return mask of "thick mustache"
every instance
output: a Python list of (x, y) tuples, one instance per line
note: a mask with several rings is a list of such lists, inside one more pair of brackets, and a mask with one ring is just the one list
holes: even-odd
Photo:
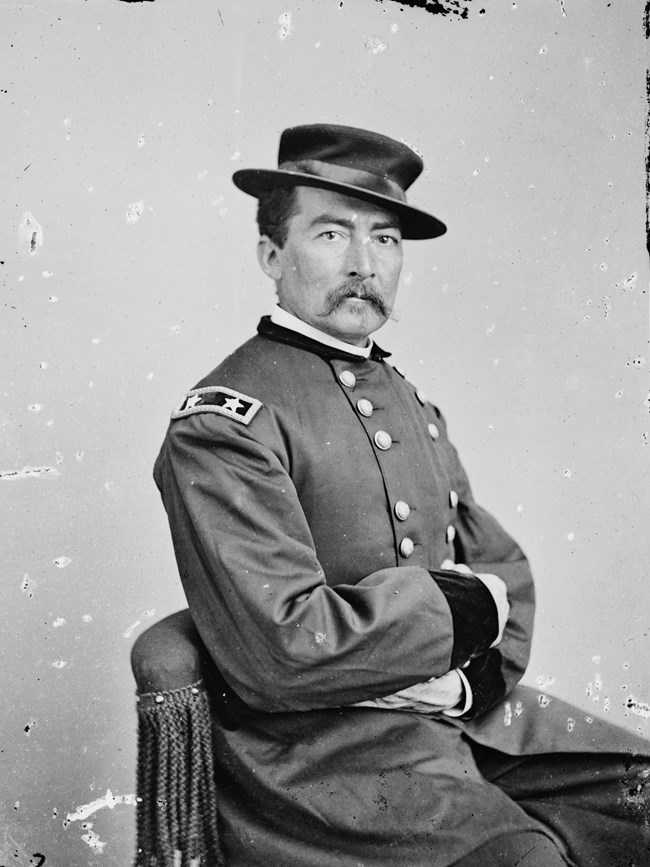
[(318, 315), (323, 316), (327, 316), (336, 311), (347, 298), (358, 298), (366, 301), (373, 305), (381, 315), (386, 317), (390, 314), (390, 310), (387, 306), (384, 300), (375, 289), (371, 282), (367, 281), (351, 280), (343, 284), (339, 287), (328, 294), (323, 311)]

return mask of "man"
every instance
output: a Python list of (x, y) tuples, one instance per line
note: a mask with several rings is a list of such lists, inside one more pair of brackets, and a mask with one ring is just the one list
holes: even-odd
[(642, 791), (650, 773), (634, 755), (648, 752), (646, 743), (603, 722), (583, 722), (580, 712), (516, 686), (526, 667), (533, 623), (533, 584), (524, 554), (493, 518), (476, 504), (440, 412), (387, 361), (388, 355), (369, 338), (391, 315), (402, 265), (402, 240), (433, 238), (445, 232), (444, 223), (406, 203), (405, 191), (423, 170), (422, 161), (411, 149), (384, 136), (346, 126), (314, 125), (286, 129), (281, 139), (278, 170), (239, 170), (233, 180), (244, 191), (259, 198), (259, 263), (276, 285), (279, 305), (250, 339), (188, 393), (174, 415), (154, 472), (169, 516), (178, 564), (194, 621), (224, 682), (213, 692), (218, 714), (214, 727), (221, 836), (227, 865), (273, 864), (294, 867), (401, 865), (424, 867), (511, 865), (650, 865), (649, 810)]

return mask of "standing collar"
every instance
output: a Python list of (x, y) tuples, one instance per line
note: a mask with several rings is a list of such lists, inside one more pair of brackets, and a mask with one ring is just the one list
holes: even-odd
[[(383, 350), (374, 342), (363, 353), (359, 354), (361, 348), (352, 346), (341, 341), (335, 340), (336, 346), (323, 342), (321, 338), (327, 336), (315, 329), (311, 329), (318, 335), (318, 339), (274, 321), (276, 317), (264, 316), (259, 322), (257, 330), (259, 334), (270, 339), (308, 351), (328, 360), (337, 358), (355, 362), (360, 362), (367, 358), (373, 361), (381, 361), (391, 354)], [(356, 353), (350, 350), (357, 350)]]
[(276, 305), (270, 317), (272, 323), (295, 332), (325, 345), (333, 349), (366, 359), (370, 357), (373, 346), (373, 342), (369, 339), (367, 347), (360, 347), (340, 340), (315, 328), (299, 318)]

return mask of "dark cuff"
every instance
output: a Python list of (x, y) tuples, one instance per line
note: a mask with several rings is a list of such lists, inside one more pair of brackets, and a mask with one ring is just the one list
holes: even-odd
[(481, 580), (473, 575), (441, 570), (429, 570), (432, 577), (444, 595), (451, 610), (454, 634), (454, 643), (450, 664), (451, 669), (462, 666), (471, 659), (488, 650), (498, 635), (498, 618), (497, 609), (491, 594)]
[(474, 659), (467, 667), (462, 670), (468, 681), (472, 690), (473, 701), (471, 707), (467, 713), (462, 716), (463, 721), (472, 719), (484, 713), (500, 701), (506, 695), (506, 686), (501, 669), (501, 653), (496, 649), (491, 649), (486, 653)]

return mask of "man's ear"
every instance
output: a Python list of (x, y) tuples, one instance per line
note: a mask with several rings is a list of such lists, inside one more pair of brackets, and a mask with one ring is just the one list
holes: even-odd
[(265, 274), (276, 282), (280, 279), (282, 271), (279, 256), (279, 247), (266, 235), (261, 235), (257, 245), (257, 255), (260, 266)]

